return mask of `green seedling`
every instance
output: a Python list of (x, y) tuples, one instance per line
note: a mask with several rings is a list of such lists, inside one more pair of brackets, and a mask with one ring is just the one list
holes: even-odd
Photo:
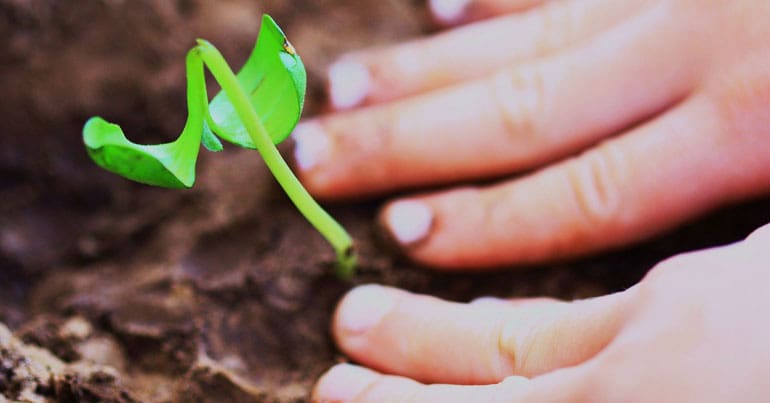
[[(182, 133), (175, 141), (157, 145), (141, 145), (128, 140), (120, 127), (99, 117), (90, 118), (83, 129), (83, 137), (88, 154), (101, 167), (129, 179), (145, 184), (171, 188), (191, 188), (195, 180), (195, 166), (201, 144), (212, 152), (222, 150), (220, 138), (239, 146), (257, 150), (278, 182), (298, 209), (307, 219), (333, 246), (337, 257), (337, 272), (340, 277), (351, 277), (356, 260), (351, 237), (309, 194), (296, 177), (275, 146), (286, 139), (298, 122), (303, 106), (306, 87), (306, 73), (302, 61), (282, 31), (270, 16), (264, 14), (257, 44), (241, 70), (235, 75), (218, 50), (209, 42), (201, 40), (187, 53), (186, 62), (188, 116)], [(204, 65), (223, 90), (209, 102), (205, 84)]]

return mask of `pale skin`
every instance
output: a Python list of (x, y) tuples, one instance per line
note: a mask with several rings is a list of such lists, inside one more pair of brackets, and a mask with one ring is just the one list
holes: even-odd
[[(372, 369), (341, 363), (319, 379), (314, 392), (315, 401), (346, 402), (549, 402), (574, 401), (597, 402), (641, 401), (656, 402), (762, 402), (770, 395), (770, 328), (767, 322), (770, 242), (770, 226), (766, 226), (741, 243), (675, 257), (658, 264), (638, 285), (621, 293), (580, 301), (521, 300), (459, 304), (379, 286), (364, 286), (349, 293), (339, 306), (332, 330), (341, 349), (357, 362)], [(370, 307), (368, 315), (356, 314), (362, 303)], [(376, 299), (384, 308), (372, 309)]]
[[(443, 185), (445, 189), (400, 197), (384, 206), (380, 219), (385, 229), (411, 260), (440, 269), (485, 269), (569, 258), (621, 246), (647, 238), (724, 205), (770, 192), (770, 2), (751, 0), (499, 0), (439, 1), (429, 2), (435, 17), (448, 25), (463, 25), (432, 37), (344, 56), (332, 69), (330, 89), (333, 113), (302, 123), (296, 131), (298, 174), (313, 194), (330, 199), (402, 191), (425, 185)], [(684, 400), (719, 400), (719, 393), (756, 398), (770, 366), (767, 343), (770, 327), (753, 314), (767, 311), (766, 294), (769, 236), (760, 234), (742, 243), (661, 262), (640, 284), (622, 293), (579, 302), (520, 301), (510, 304), (454, 304), (373, 286), (353, 291), (339, 307), (333, 331), (342, 350), (354, 360), (389, 376), (356, 367), (335, 367), (320, 380), (315, 395), (319, 400), (471, 401), (616, 400), (625, 395), (653, 401), (674, 395)], [(396, 294), (395, 309), (365, 330), (346, 331), (346, 312), (352, 298), (374, 301)], [(496, 179), (493, 185), (451, 187), (452, 183)]]

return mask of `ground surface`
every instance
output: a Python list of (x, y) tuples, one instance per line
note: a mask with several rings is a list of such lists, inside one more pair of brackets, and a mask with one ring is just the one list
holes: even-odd
[(597, 295), (630, 286), (655, 262), (674, 253), (737, 240), (770, 219), (770, 201), (762, 200), (726, 209), (668, 235), (628, 249), (575, 262), (486, 274), (441, 274), (418, 268), (392, 254), (379, 241), (372, 221), (381, 199), (333, 205), (330, 210), (354, 234), (362, 254), (360, 274), (352, 282), (341, 282), (330, 274), (331, 250), (288, 203), (254, 153), (231, 149), (219, 154), (203, 154), (196, 187), (188, 192), (153, 189), (123, 181), (92, 166), (81, 147), (80, 128), (87, 117), (96, 113), (122, 124), (132, 139), (157, 142), (173, 138), (184, 122), (183, 54), (197, 36), (207, 37), (236, 64), (243, 60), (254, 43), (260, 12), (270, 12), (285, 28), (310, 70), (309, 114), (320, 113), (322, 70), (341, 51), (417, 36), (432, 30), (419, 1), (340, 1), (154, 0), (110, 1), (0, 0), (0, 82), (4, 91), (0, 101), (0, 316), (0, 330), (0, 400), (57, 401), (304, 401), (315, 378), (328, 366), (343, 359), (328, 335), (329, 318), (339, 297), (356, 283), (379, 282), (461, 301), (484, 295), (513, 296), (547, 295), (570, 299)]

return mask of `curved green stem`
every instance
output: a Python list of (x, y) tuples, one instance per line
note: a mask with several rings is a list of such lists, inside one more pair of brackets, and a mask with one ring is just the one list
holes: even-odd
[(298, 209), (307, 219), (332, 245), (337, 255), (337, 275), (348, 279), (353, 273), (356, 262), (352, 238), (339, 223), (332, 218), (309, 194), (296, 177), (278, 151), (250, 103), (247, 96), (235, 75), (218, 50), (209, 42), (202, 40), (198, 40), (198, 48), (203, 61), (230, 100), (243, 124), (270, 171)]

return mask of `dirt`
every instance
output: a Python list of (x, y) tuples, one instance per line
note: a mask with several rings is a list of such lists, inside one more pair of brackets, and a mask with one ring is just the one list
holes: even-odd
[(188, 191), (155, 189), (131, 183), (96, 169), (86, 157), (79, 134), (83, 121), (94, 114), (119, 122), (133, 140), (159, 142), (175, 137), (184, 120), (183, 54), (198, 36), (212, 40), (236, 66), (247, 56), (255, 38), (260, 14), (269, 11), (285, 29), (309, 68), (308, 116), (322, 112), (323, 69), (338, 55), (347, 50), (388, 43), (434, 31), (419, 1), (342, 1), (152, 0), (112, 1), (0, 0), (0, 80), (3, 90), (0, 105), (0, 323), (0, 401), (305, 401), (315, 379), (328, 367), (344, 359), (329, 336), (330, 316), (338, 299), (355, 284), (377, 282), (463, 302), (482, 295), (581, 298), (623, 289), (638, 281), (654, 263), (674, 253), (735, 241), (770, 219), (770, 200), (760, 200), (729, 208), (643, 244), (578, 261), (489, 273), (446, 274), (430, 271), (407, 262), (381, 243), (373, 219), (382, 200), (353, 201), (328, 206), (355, 238), (361, 253), (360, 269), (353, 281), (341, 281), (332, 275), (332, 250), (292, 207), (253, 152), (231, 149), (201, 157), (196, 186)]

